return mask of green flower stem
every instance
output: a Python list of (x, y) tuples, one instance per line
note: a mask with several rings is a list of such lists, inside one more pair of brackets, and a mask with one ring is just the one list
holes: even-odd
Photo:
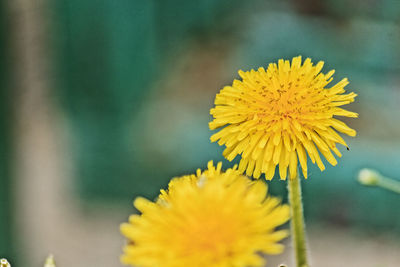
[(382, 176), (378, 181), (378, 182), (376, 185), (387, 190), (392, 191), (398, 194), (400, 194), (400, 181), (395, 180), (387, 177)]
[(360, 170), (358, 176), (358, 181), (362, 184), (366, 186), (373, 186), (380, 187), (387, 190), (400, 194), (400, 181), (384, 176), (377, 171), (373, 169), (363, 168), (365, 169)]
[(307, 259), (306, 239), (305, 234), (305, 226), (304, 221), (302, 200), (301, 193), (301, 185), (300, 181), (299, 172), (298, 173), (295, 179), (289, 179), (288, 184), (288, 188), (289, 198), (291, 213), (291, 238), (292, 238), (295, 251), (296, 263), (296, 267), (309, 267)]

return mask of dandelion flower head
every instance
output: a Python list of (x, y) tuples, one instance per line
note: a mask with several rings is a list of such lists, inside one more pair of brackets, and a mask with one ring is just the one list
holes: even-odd
[(267, 195), (267, 185), (262, 181), (253, 181), (239, 173), (236, 167), (221, 172), (221, 162), (215, 168), (210, 161), (207, 169), (203, 172), (198, 170), (196, 174), (175, 178), (171, 181), (167, 190), (162, 190), (157, 201), (153, 202), (139, 197), (134, 202), (134, 206), (142, 213), (138, 215), (131, 215), (128, 223), (121, 224), (121, 233), (128, 238), (129, 242), (124, 249), (124, 253), (121, 259), (122, 263), (142, 267), (163, 266), (167, 267), (242, 266), (264, 266), (265, 260), (260, 254), (275, 254), (283, 252), (283, 245), (276, 243), (286, 237), (288, 233), (286, 230), (275, 230), (275, 228), (287, 222), (289, 218), (289, 209), (287, 205), (281, 205), (279, 199)]
[(211, 136), (211, 141), (227, 147), (222, 154), (230, 161), (240, 154), (239, 171), (258, 178), (263, 172), (266, 179), (272, 179), (278, 164), (281, 179), (286, 179), (288, 170), (292, 179), (297, 176), (297, 165), (299, 160), (305, 178), (307, 178), (307, 155), (323, 171), (325, 167), (318, 152), (320, 152), (332, 166), (338, 164), (331, 151), (341, 158), (341, 154), (336, 145), (338, 143), (348, 147), (346, 143), (338, 133), (339, 132), (352, 136), (356, 136), (356, 131), (350, 128), (336, 117), (340, 116), (356, 118), (358, 114), (344, 109), (339, 106), (351, 103), (357, 95), (353, 92), (346, 94), (344, 87), (349, 83), (346, 77), (331, 87), (326, 87), (333, 79), (334, 69), (325, 74), (321, 73), (324, 64), (321, 60), (315, 66), (308, 57), (302, 64), (301, 56), (289, 60), (279, 60), (277, 64), (272, 62), (266, 70), (262, 68), (245, 72), (239, 70), (240, 80), (234, 80), (232, 86), (226, 86), (217, 95), (215, 101), (215, 107), (209, 111), (214, 120), (208, 124), (211, 130), (223, 127), (220, 131)]

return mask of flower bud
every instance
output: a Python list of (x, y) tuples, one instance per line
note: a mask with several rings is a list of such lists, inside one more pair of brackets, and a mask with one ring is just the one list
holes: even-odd
[(366, 168), (359, 170), (358, 179), (358, 181), (362, 184), (368, 186), (376, 186), (381, 178), (382, 177), (381, 174), (374, 170)]
[(50, 254), (47, 258), (45, 262), (44, 267), (56, 267), (54, 259), (54, 256)]
[(0, 259), (0, 267), (11, 267), (11, 266), (7, 260), (5, 259)]

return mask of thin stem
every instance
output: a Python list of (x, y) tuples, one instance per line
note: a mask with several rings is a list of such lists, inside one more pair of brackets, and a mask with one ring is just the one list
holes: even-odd
[(291, 211), (291, 235), (295, 251), (296, 263), (296, 267), (309, 267), (307, 259), (306, 239), (305, 234), (305, 227), (303, 213), (303, 209), (301, 193), (301, 186), (300, 182), (299, 171), (295, 179), (289, 179), (288, 183), (288, 187), (289, 199)]
[(394, 180), (394, 179), (382, 176), (378, 181), (378, 182), (376, 185), (380, 187), (396, 193), (400, 194), (400, 181)]
[(359, 171), (358, 177), (358, 181), (362, 184), (366, 186), (373, 186), (380, 187), (393, 192), (400, 194), (400, 181), (387, 177), (383, 176), (382, 174), (377, 171), (373, 169), (364, 168)]

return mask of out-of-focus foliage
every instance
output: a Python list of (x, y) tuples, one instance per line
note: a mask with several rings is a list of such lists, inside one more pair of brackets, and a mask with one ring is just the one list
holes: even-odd
[[(154, 5), (153, 1), (87, 1), (58, 1), (56, 10), (59, 18), (56, 22), (57, 28), (54, 38), (57, 42), (59, 55), (56, 63), (60, 70), (60, 77), (58, 86), (61, 100), (65, 108), (73, 135), (73, 148), (72, 155), (77, 167), (78, 182), (83, 190), (83, 195), (89, 197), (93, 195), (117, 195), (125, 187), (133, 187), (129, 180), (146, 175), (142, 171), (145, 167), (136, 153), (130, 129), (140, 130), (141, 125), (133, 125), (133, 116), (138, 110), (149, 89), (150, 77), (157, 78), (158, 63), (160, 59), (160, 51), (157, 47), (155, 28)], [(144, 188), (140, 187), (133, 191), (141, 192)]]
[[(168, 169), (169, 164), (175, 155), (169, 155), (169, 159), (163, 163), (155, 152), (150, 158), (140, 153), (144, 137), (150, 133), (144, 131), (144, 124), (156, 125), (163, 122), (157, 120), (148, 122), (145, 118), (137, 115), (150, 92), (151, 86), (155, 81), (168, 74), (168, 65), (163, 61), (180, 50), (188, 34), (192, 31), (209, 28), (226, 1), (205, 1), (195, 2), (178, 0), (172, 1), (158, 1), (136, 0), (132, 1), (58, 1), (55, 5), (56, 18), (54, 36), (58, 56), (55, 63), (59, 70), (57, 86), (60, 101), (65, 109), (73, 137), (72, 155), (77, 166), (77, 181), (85, 197), (116, 197), (137, 194), (152, 195), (173, 175), (179, 174), (176, 168)], [(155, 142), (166, 146), (164, 132), (155, 133)], [(195, 134), (186, 129), (188, 135)], [(205, 121), (204, 133), (208, 127)], [(207, 144), (207, 137), (201, 141)]]

